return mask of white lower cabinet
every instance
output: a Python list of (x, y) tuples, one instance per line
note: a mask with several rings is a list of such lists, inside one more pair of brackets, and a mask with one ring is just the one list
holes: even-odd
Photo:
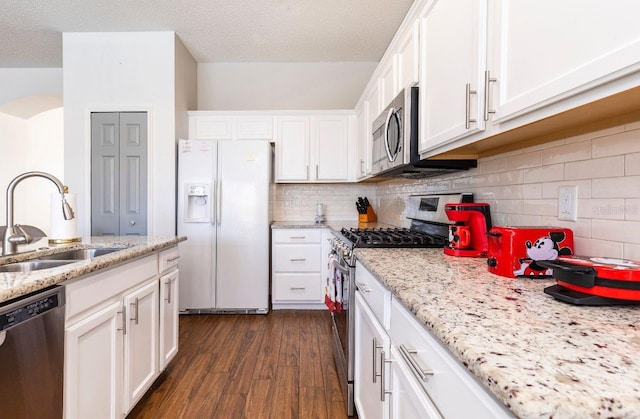
[(355, 342), (354, 399), (358, 417), (362, 419), (378, 419), (389, 418), (389, 407), (388, 395), (386, 394), (389, 368), (387, 360), (389, 355), (390, 342), (389, 337), (367, 305), (360, 291), (357, 291), (355, 297)]
[(157, 278), (128, 294), (123, 298), (127, 316), (127, 329), (124, 335), (124, 411), (129, 412), (135, 404), (152, 384), (158, 374), (158, 307), (159, 303), (158, 298), (159, 291)]
[(176, 269), (164, 275), (160, 279), (160, 315), (159, 358), (159, 370), (163, 371), (171, 360), (174, 358), (178, 351), (179, 311), (178, 288), (179, 290), (179, 271)]
[(119, 300), (87, 316), (80, 321), (66, 328), (65, 336), (65, 378), (64, 401), (66, 418), (119, 418), (124, 415), (120, 409), (122, 392), (123, 336), (121, 329), (122, 321), (122, 304)]
[[(178, 320), (177, 301), (178, 272), (174, 265), (164, 269), (168, 272), (159, 279), (159, 255), (155, 253), (118, 266), (74, 279), (65, 284), (66, 299), (65, 314), (65, 360), (64, 417), (69, 419), (100, 418), (112, 419), (125, 417), (150, 387), (161, 371), (177, 351)], [(177, 255), (177, 248), (171, 248), (168, 253)], [(164, 266), (161, 258), (160, 269)]]
[(402, 360), (402, 356), (396, 346), (390, 346), (391, 360), (389, 382), (391, 394), (390, 399), (390, 417), (401, 419), (436, 419), (442, 417), (427, 395), (414, 378), (407, 364)]

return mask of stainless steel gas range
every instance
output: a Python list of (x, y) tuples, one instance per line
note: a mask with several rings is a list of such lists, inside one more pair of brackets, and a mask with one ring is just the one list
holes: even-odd
[(450, 222), (444, 211), (444, 204), (454, 202), (473, 202), (473, 195), (468, 193), (458, 194), (410, 196), (407, 202), (405, 216), (411, 220), (411, 228), (360, 228), (342, 229), (339, 233), (334, 232), (335, 237), (331, 239), (327, 282), (328, 296), (324, 298), (331, 312), (333, 335), (333, 352), (348, 415), (352, 416), (355, 410), (354, 401), (354, 324), (355, 318), (353, 310), (355, 297), (355, 264), (356, 260), (354, 252), (355, 248), (442, 248), (448, 244), (448, 230)]

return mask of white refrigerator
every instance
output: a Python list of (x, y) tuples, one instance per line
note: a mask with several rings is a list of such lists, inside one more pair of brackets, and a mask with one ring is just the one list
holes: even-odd
[(178, 146), (178, 191), (177, 226), (178, 234), (187, 236), (187, 241), (180, 243), (180, 286), (179, 305), (181, 312), (201, 313), (206, 312), (226, 312), (267, 313), (269, 305), (269, 230), (270, 226), (269, 193), (271, 178), (272, 148), (267, 140), (207, 141), (180, 140)]

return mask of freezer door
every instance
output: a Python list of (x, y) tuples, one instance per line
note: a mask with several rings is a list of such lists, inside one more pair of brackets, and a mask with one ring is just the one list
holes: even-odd
[(261, 140), (219, 141), (218, 148), (218, 180), (216, 189), (218, 202), (216, 207), (217, 253), (216, 298), (216, 309), (268, 309), (269, 283), (269, 188), (271, 169), (271, 147), (268, 141)]
[[(215, 306), (215, 289), (214, 285), (215, 265), (215, 221), (214, 216), (215, 206), (216, 162), (217, 143), (213, 141), (188, 141), (180, 140), (178, 147), (178, 205), (177, 224), (178, 234), (187, 236), (187, 240), (180, 243), (180, 262), (179, 307), (181, 311), (189, 309), (209, 309)], [(209, 185), (207, 203), (210, 213), (208, 220), (202, 221), (203, 217), (200, 213), (196, 217), (188, 211), (189, 200), (194, 198), (189, 196), (190, 186), (198, 184)]]

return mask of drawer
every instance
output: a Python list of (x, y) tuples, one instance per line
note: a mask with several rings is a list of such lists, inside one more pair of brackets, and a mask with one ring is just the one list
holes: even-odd
[(321, 266), (321, 255), (322, 249), (320, 245), (303, 245), (299, 246), (291, 245), (276, 245), (274, 248), (274, 270), (277, 272), (315, 272), (319, 273), (322, 271)]
[(376, 318), (385, 329), (389, 329), (389, 311), (391, 300), (391, 292), (382, 285), (360, 262), (356, 262), (356, 269), (355, 280), (357, 288)]
[[(400, 352), (400, 358), (435, 405), (443, 417), (467, 417), (493, 419), (498, 418), (514, 417), (457, 359), (447, 348), (424, 327), (400, 302), (393, 298), (391, 305), (390, 322), (390, 332), (392, 346)], [(418, 369), (430, 370), (433, 375), (426, 375), (424, 379), (420, 378)]]
[(178, 266), (179, 257), (178, 247), (176, 246), (171, 248), (164, 250), (159, 253), (159, 267), (158, 272), (162, 273)]
[(273, 229), (273, 242), (276, 243), (321, 243), (322, 229)]
[(275, 274), (274, 281), (273, 300), (277, 302), (320, 302), (324, 301), (323, 297), (322, 282), (322, 274)]

